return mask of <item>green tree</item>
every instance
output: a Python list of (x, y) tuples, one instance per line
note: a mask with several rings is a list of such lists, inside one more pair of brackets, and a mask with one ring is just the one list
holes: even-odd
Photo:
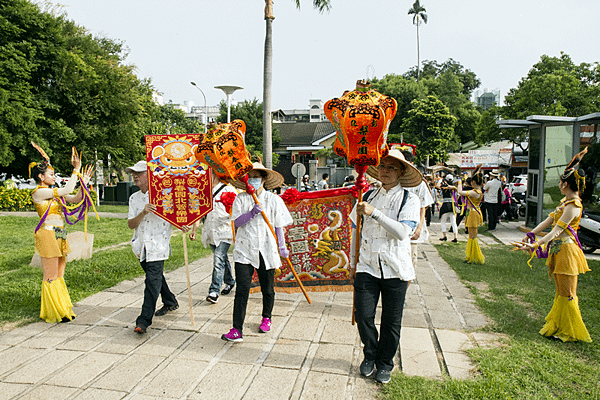
[(415, 0), (412, 7), (408, 10), (408, 15), (413, 15), (413, 25), (416, 25), (417, 33), (417, 54), (418, 58), (416, 80), (419, 80), (420, 53), (419, 42), (419, 26), (421, 22), (427, 23), (427, 18), (426, 9), (420, 4), (420, 0)]
[(413, 100), (412, 104), (412, 108), (408, 113), (408, 118), (403, 122), (402, 127), (405, 136), (409, 142), (417, 146), (416, 153), (416, 161), (421, 162), (425, 161), (426, 167), (431, 162), (445, 161), (448, 157), (447, 154), (449, 145), (454, 135), (454, 127), (456, 123), (456, 117), (450, 114), (449, 109), (438, 99), (431, 95), (422, 100)]
[(523, 119), (530, 115), (578, 116), (600, 111), (600, 68), (597, 62), (593, 65), (586, 63), (576, 65), (567, 54), (561, 52), (560, 57), (550, 57), (544, 54), (538, 63), (534, 64), (527, 76), (521, 79), (516, 89), (510, 89), (505, 97), (505, 107), (503, 107), (502, 114), (504, 118)]
[(141, 81), (133, 74), (134, 66), (125, 64), (126, 53), (122, 43), (106, 38), (96, 38), (55, 9), (41, 10), (39, 5), (26, 0), (0, 0), (0, 136), (6, 145), (0, 150), (0, 167), (25, 176), (29, 161), (41, 159), (29, 143), (32, 139), (45, 149), (59, 172), (69, 172), (71, 146), (75, 146), (83, 152), (84, 162), (93, 162), (96, 150), (100, 159), (112, 154), (112, 163), (117, 169), (140, 159), (144, 153), (143, 139), (144, 129), (150, 119), (154, 104), (151, 99), (152, 89), (150, 81)]
[(451, 142), (450, 150), (457, 150), (460, 143), (465, 143), (471, 141), (475, 133), (476, 125), (480, 118), (480, 113), (475, 106), (470, 100), (468, 95), (464, 93), (464, 86), (457, 75), (450, 70), (441, 73), (435, 78), (430, 78), (422, 79), (423, 84), (427, 87), (428, 93), (434, 95), (446, 105), (449, 109), (451, 114), (457, 118), (457, 123), (454, 130), (455, 136)]
[(425, 98), (427, 93), (427, 89), (422, 82), (418, 82), (412, 79), (399, 75), (390, 74), (381, 79), (374, 78), (372, 81), (372, 88), (383, 94), (394, 98), (397, 102), (398, 106), (396, 115), (390, 124), (388, 142), (402, 142), (404, 138), (402, 136), (402, 123), (408, 117), (408, 113), (412, 106), (413, 100), (420, 100)]
[(593, 64), (583, 63), (576, 65), (567, 54), (561, 52), (560, 57), (541, 56), (540, 61), (533, 65), (526, 77), (522, 78), (516, 88), (510, 89), (505, 97), (505, 105), (501, 107), (495, 107), (484, 113), (477, 126), (476, 133), (476, 141), (483, 144), (499, 140), (510, 140), (518, 146), (525, 140), (526, 130), (522, 129), (506, 129), (501, 132), (496, 122), (500, 119), (524, 119), (529, 115), (578, 116), (600, 111), (600, 68), (597, 62)]
[[(271, 114), (272, 73), (272, 23), (275, 18), (273, 12), (273, 0), (265, 0), (265, 12), (264, 16), (266, 23), (266, 29), (264, 51), (263, 91), (263, 141), (262, 145), (264, 158), (263, 160), (264, 164), (267, 168), (272, 168), (273, 164), (272, 159), (273, 152)], [(320, 12), (329, 11), (331, 4), (331, 0), (313, 0), (313, 6)], [(300, 0), (294, 0), (297, 8), (300, 9)]]
[[(243, 120), (246, 125), (246, 133), (244, 139), (247, 150), (253, 155), (259, 155), (264, 162), (262, 150), (263, 148), (262, 135), (263, 131), (263, 104), (256, 99), (252, 100), (246, 100), (240, 103), (231, 106), (230, 110), (231, 120), (238, 119)], [(223, 100), (220, 104), (220, 115), (216, 121), (222, 123), (227, 121), (227, 105)], [(272, 142), (274, 147), (277, 148), (281, 140), (275, 127), (272, 131)], [(278, 154), (272, 154), (272, 162), (275, 167), (278, 162)]]
[[(449, 58), (448, 60), (441, 64), (434, 60), (424, 60), (421, 73), (420, 74), (421, 78), (430, 78), (434, 79), (447, 72), (449, 72), (456, 76), (462, 85), (462, 93), (470, 99), (473, 91), (480, 86), (481, 82), (475, 73), (466, 68), (459, 62)], [(417, 71), (415, 67), (411, 67), (403, 76), (410, 78), (416, 78)]]

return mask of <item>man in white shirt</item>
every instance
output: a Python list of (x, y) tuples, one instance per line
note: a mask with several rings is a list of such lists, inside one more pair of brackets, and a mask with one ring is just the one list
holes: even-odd
[(329, 174), (325, 173), (322, 176), (322, 180), (318, 182), (318, 190), (324, 190), (329, 188), (328, 184)]
[[(410, 280), (416, 278), (410, 255), (410, 240), (419, 221), (420, 203), (418, 197), (402, 188), (416, 186), (423, 180), (421, 174), (410, 163), (406, 162), (400, 151), (392, 149), (387, 157), (383, 158), (377, 169), (371, 167), (366, 171), (372, 176), (376, 174), (383, 186), (366, 194), (363, 202), (358, 203), (351, 214), (352, 223), (356, 226), (358, 218), (362, 218), (362, 230), (358, 239), (354, 229), (353, 233), (353, 242), (360, 241), (360, 251), (356, 265), (356, 276), (354, 281), (355, 299), (355, 318), (363, 346), (364, 359), (360, 366), (361, 375), (370, 376), (377, 370), (375, 378), (378, 382), (385, 383), (389, 382), (400, 337), (401, 322), (406, 292)], [(376, 307), (381, 296), (382, 302), (381, 325), (379, 334), (375, 323)], [(353, 258), (356, 258), (352, 245)]]
[[(211, 284), (208, 291), (207, 301), (215, 305), (218, 301), (219, 293), (225, 295), (229, 294), (235, 285), (235, 281), (232, 271), (228, 256), (228, 251), (233, 242), (233, 227), (230, 220), (230, 214), (223, 201), (228, 196), (233, 196), (234, 199), (237, 193), (234, 188), (220, 181), (213, 169), (211, 169), (213, 208), (211, 212), (207, 214), (203, 224), (201, 239), (204, 247), (210, 246), (213, 253), (213, 270)], [(190, 239), (195, 241), (197, 228), (199, 227), (199, 221), (192, 226), (192, 231), (190, 234)], [(223, 282), (225, 285), (221, 291)], [(226, 193), (231, 194), (223, 196)], [(229, 207), (231, 210), (231, 203)]]
[(501, 183), (498, 177), (498, 170), (493, 170), (490, 174), (491, 178), (484, 186), (484, 200), (487, 206), (488, 220), (488, 227), (487, 231), (492, 231), (496, 229), (496, 227), (500, 213), (500, 203), (498, 197), (499, 191), (501, 187)]
[[(134, 230), (132, 241), (132, 248), (146, 274), (144, 295), (144, 299), (140, 316), (136, 320), (136, 327), (134, 331), (139, 334), (144, 334), (152, 322), (153, 315), (161, 316), (169, 312), (176, 310), (179, 306), (175, 296), (170, 290), (163, 274), (164, 260), (168, 259), (170, 252), (170, 240), (173, 226), (155, 214), (156, 206), (149, 203), (147, 162), (140, 161), (133, 166), (124, 170), (133, 175), (134, 183), (140, 190), (131, 195), (129, 199), (128, 227)], [(155, 313), (157, 300), (160, 294), (164, 306)], [(184, 226), (181, 231), (187, 232), (190, 227)]]
[[(427, 183), (424, 179), (418, 186), (405, 188), (409, 191), (414, 194), (419, 198), (420, 204), (420, 217), (419, 222), (411, 239), (411, 257), (414, 268), (416, 264), (418, 256), (418, 243), (425, 243), (428, 239), (428, 231), (427, 226), (425, 223), (425, 217), (427, 209), (434, 204), (434, 200)], [(414, 160), (414, 156), (412, 152), (407, 150), (403, 150), (402, 153), (407, 161), (412, 164)]]

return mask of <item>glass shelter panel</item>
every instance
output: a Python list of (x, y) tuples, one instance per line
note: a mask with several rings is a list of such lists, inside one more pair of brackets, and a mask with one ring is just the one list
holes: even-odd
[(570, 125), (566, 126), (547, 126), (545, 138), (544, 177), (543, 208), (542, 215), (546, 215), (553, 211), (560, 202), (562, 195), (559, 188), (560, 176), (572, 158), (573, 150), (572, 141), (573, 143), (573, 127)]

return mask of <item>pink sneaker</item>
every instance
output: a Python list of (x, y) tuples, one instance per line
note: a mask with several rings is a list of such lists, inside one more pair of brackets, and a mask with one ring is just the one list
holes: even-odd
[(262, 321), (261, 326), (260, 324), (259, 330), (261, 333), (265, 333), (269, 331), (270, 331), (271, 325), (271, 319), (269, 318), (263, 318)]
[(220, 338), (226, 341), (238, 342), (242, 342), (243, 340), (241, 333), (235, 328), (233, 328), (228, 332), (230, 333), (224, 334)]

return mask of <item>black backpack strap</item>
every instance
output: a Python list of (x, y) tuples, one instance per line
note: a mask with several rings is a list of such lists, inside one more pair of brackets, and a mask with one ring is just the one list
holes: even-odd
[(409, 194), (408, 190), (404, 189), (403, 188), (404, 192), (403, 195), (403, 199), (397, 215), (397, 221), (403, 208), (406, 203), (409, 196)]
[(218, 193), (226, 187), (226, 185), (222, 183), (220, 183), (221, 186), (217, 189), (215, 193), (212, 195), (213, 199), (217, 196)]

